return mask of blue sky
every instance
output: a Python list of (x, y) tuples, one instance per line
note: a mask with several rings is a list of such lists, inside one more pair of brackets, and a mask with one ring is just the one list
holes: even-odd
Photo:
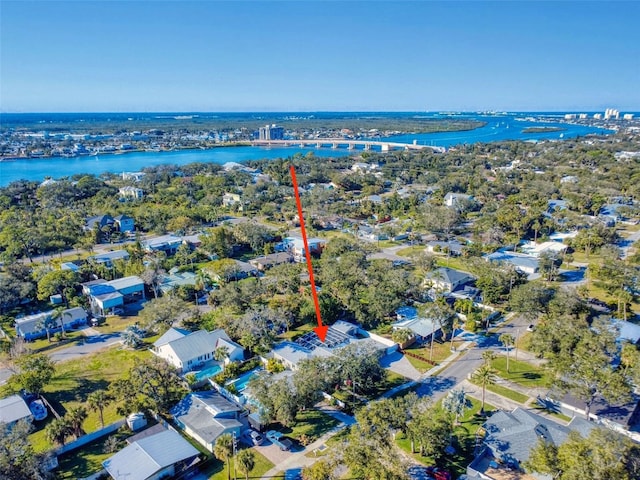
[(267, 1), (103, 1), (41, 2), (0, 0), (0, 112), (151, 111), (225, 111), (402, 110), (406, 111), (461, 110), (601, 110), (608, 106), (630, 111), (640, 111), (640, 2), (542, 2), (497, 2)]

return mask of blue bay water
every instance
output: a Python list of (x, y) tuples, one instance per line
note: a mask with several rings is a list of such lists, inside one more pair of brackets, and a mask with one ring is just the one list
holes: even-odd
[[(361, 150), (351, 151), (344, 149), (286, 147), (278, 148), (248, 147), (220, 147), (207, 150), (189, 150), (166, 152), (142, 152), (66, 158), (24, 159), (0, 162), (0, 186), (5, 186), (11, 182), (22, 179), (40, 181), (47, 177), (58, 178), (83, 173), (98, 175), (104, 172), (116, 173), (138, 171), (145, 167), (164, 164), (183, 165), (196, 162), (223, 164), (229, 162), (241, 163), (252, 160), (287, 158), (299, 153), (304, 155), (311, 152), (318, 157), (337, 157), (360, 154)], [(408, 113), (403, 115), (419, 118), (437, 118), (472, 119), (486, 122), (486, 126), (468, 131), (421, 134), (406, 134), (382, 139), (396, 142), (449, 147), (456, 145), (507, 140), (561, 140), (589, 134), (604, 134), (612, 132), (599, 128), (560, 122), (551, 117), (545, 122), (521, 120), (526, 117), (541, 114), (521, 113), (497, 115), (481, 115), (475, 114), (450, 116), (435, 114)], [(329, 117), (349, 116), (370, 117), (398, 116), (397, 113), (338, 114), (332, 113)], [(562, 131), (538, 133), (522, 133), (526, 127), (560, 127)], [(323, 116), (316, 113), (316, 118)]]

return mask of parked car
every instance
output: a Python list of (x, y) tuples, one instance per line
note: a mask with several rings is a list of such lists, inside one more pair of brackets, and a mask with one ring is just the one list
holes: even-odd
[(282, 451), (286, 451), (290, 450), (293, 444), (291, 440), (287, 438), (280, 432), (275, 431), (271, 430), (266, 433), (267, 440), (268, 438), (273, 444), (278, 446)]
[(261, 434), (254, 430), (250, 430), (247, 436), (251, 442), (254, 446), (262, 445), (264, 443), (264, 439)]
[(44, 420), (48, 415), (47, 409), (42, 400), (39, 399), (34, 401), (29, 404), (29, 408), (35, 420), (38, 421)]
[(529, 332), (533, 332), (535, 328), (535, 325), (534, 324), (530, 324), (527, 328), (526, 330)]

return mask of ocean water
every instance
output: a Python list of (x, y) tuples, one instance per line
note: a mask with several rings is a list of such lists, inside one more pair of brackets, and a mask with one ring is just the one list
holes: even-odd
[[(450, 114), (411, 112), (402, 113), (392, 112), (307, 112), (301, 113), (148, 113), (44, 114), (2, 114), (0, 123), (3, 128), (42, 125), (42, 131), (59, 122), (76, 122), (85, 126), (89, 122), (129, 121), (133, 123), (151, 121), (174, 122), (179, 121), (196, 122), (204, 118), (240, 119), (307, 118), (396, 118), (400, 117), (438, 119), (446, 118), (479, 120), (487, 123), (483, 127), (470, 131), (399, 135), (382, 139), (396, 142), (448, 147), (456, 145), (507, 140), (561, 140), (589, 134), (606, 134), (612, 132), (599, 128), (560, 122), (562, 115), (550, 113), (516, 113), (489, 115), (477, 114)], [(22, 179), (39, 181), (49, 177), (57, 178), (82, 173), (98, 175), (104, 172), (118, 173), (138, 171), (145, 167), (164, 164), (183, 165), (196, 162), (223, 164), (229, 162), (241, 163), (252, 160), (286, 158), (311, 152), (318, 157), (336, 157), (347, 156), (358, 153), (344, 149), (287, 147), (275, 148), (253, 147), (220, 147), (207, 150), (193, 150), (165, 152), (141, 152), (67, 158), (26, 159), (0, 162), (0, 186), (5, 186), (11, 182)], [(522, 133), (525, 128), (537, 126), (560, 127), (563, 131), (536, 133)], [(545, 116), (545, 122), (524, 120), (533, 116)]]

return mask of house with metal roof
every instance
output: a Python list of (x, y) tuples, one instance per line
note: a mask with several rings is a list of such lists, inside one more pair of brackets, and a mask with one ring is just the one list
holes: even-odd
[(102, 464), (105, 469), (114, 480), (155, 480), (169, 477), (173, 478), (186, 470), (198, 459), (199, 451), (195, 448), (176, 431), (169, 429), (152, 435), (143, 437), (124, 448), (106, 460)]
[(143, 280), (137, 276), (131, 276), (109, 281), (99, 280), (94, 281), (83, 284), (83, 292), (88, 295), (93, 312), (100, 315), (105, 315), (128, 302), (140, 299), (145, 299), (144, 284)]
[(486, 261), (511, 264), (518, 270), (523, 273), (528, 275), (530, 279), (539, 271), (539, 262), (538, 258), (532, 256), (504, 250), (500, 250), (483, 257)]
[(121, 249), (123, 250), (118, 250), (106, 252), (94, 255), (88, 258), (88, 260), (92, 260), (96, 263), (103, 264), (108, 267), (112, 267), (114, 261), (119, 260), (125, 261), (129, 259), (129, 254), (127, 250)]
[(76, 307), (64, 310), (58, 318), (54, 318), (54, 310), (43, 312), (15, 319), (16, 334), (24, 339), (29, 341), (34, 339), (46, 337), (48, 329), (49, 334), (60, 332), (64, 326), (65, 330), (76, 328), (87, 323), (87, 313), (82, 307)]
[(162, 251), (170, 255), (174, 254), (183, 242), (182, 238), (169, 234), (156, 237), (150, 238), (142, 242), (142, 247), (148, 252), (153, 252)]
[[(565, 442), (570, 432), (575, 430), (585, 438), (593, 428), (598, 428), (593, 424), (575, 416), (568, 425), (562, 425), (542, 416), (520, 408), (515, 408), (512, 412), (500, 411), (493, 414), (484, 424), (479, 434), (484, 436), (480, 452), (467, 468), (467, 479), (472, 480), (480, 479), (487, 480), (506, 478), (504, 473), (522, 471), (522, 464), (529, 459), (530, 452), (538, 443), (542, 439), (557, 446)], [(524, 477), (508, 477), (511, 478), (545, 478), (535, 475)]]
[(209, 363), (215, 363), (215, 353), (218, 348), (225, 348), (228, 354), (224, 362), (239, 361), (244, 360), (244, 351), (243, 347), (232, 341), (223, 329), (219, 329), (209, 332), (202, 330), (184, 333), (185, 331), (171, 328), (154, 343), (152, 353), (161, 358), (181, 372), (188, 372)]
[(243, 425), (239, 420), (240, 407), (226, 399), (216, 392), (210, 390), (190, 393), (177, 404), (171, 411), (175, 422), (185, 433), (212, 452), (217, 438), (226, 433), (233, 434), (239, 439)]
[(24, 419), (31, 422), (33, 418), (33, 415), (24, 399), (19, 395), (15, 394), (0, 400), (0, 422), (10, 426), (20, 420)]

